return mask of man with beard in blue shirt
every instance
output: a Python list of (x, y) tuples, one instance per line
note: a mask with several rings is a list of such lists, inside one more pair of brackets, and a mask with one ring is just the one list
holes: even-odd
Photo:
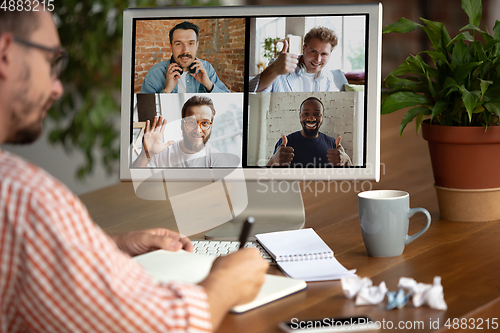
[(230, 92), (224, 84), (218, 77), (212, 65), (208, 62), (197, 57), (197, 53), (199, 45), (199, 27), (191, 22), (186, 21), (177, 25), (169, 31), (170, 45), (172, 55), (170, 59), (156, 64), (151, 67), (145, 77), (141, 89), (141, 93), (226, 93)]

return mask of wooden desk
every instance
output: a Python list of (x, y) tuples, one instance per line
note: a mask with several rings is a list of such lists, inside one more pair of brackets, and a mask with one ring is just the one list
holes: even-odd
[[(444, 311), (433, 310), (426, 306), (415, 308), (409, 303), (404, 309), (385, 311), (385, 301), (380, 305), (356, 307), (353, 301), (343, 297), (340, 281), (316, 282), (308, 284), (308, 289), (247, 313), (239, 315), (230, 314), (225, 319), (218, 332), (280, 332), (277, 326), (279, 322), (296, 318), (302, 319), (360, 315), (367, 315), (388, 327), (389, 321), (396, 327), (400, 321), (415, 328), (421, 322), (419, 332), (444, 331), (446, 319), (465, 318), (471, 319), (467, 327), (471, 328), (472, 318), (482, 318), (484, 331), (492, 331), (492, 319), (500, 317), (500, 221), (481, 223), (448, 222), (440, 219), (427, 146), (426, 142), (414, 133), (414, 124), (409, 125), (402, 138), (397, 137), (399, 125), (403, 113), (398, 113), (382, 117), (381, 151), (382, 173), (380, 183), (362, 182), (345, 182), (333, 184), (317, 183), (303, 184), (303, 196), (306, 212), (306, 227), (313, 227), (332, 249), (340, 262), (349, 269), (357, 268), (357, 275), (370, 277), (376, 285), (385, 280), (389, 290), (396, 290), (399, 278), (403, 276), (415, 278), (418, 282), (432, 283), (434, 276), (441, 276), (448, 310)], [(432, 225), (424, 235), (406, 247), (403, 255), (392, 258), (374, 258), (367, 255), (360, 232), (357, 208), (357, 191), (372, 189), (400, 189), (411, 193), (411, 207), (425, 207), (432, 214)], [(136, 198), (131, 184), (120, 184), (81, 196), (95, 221), (106, 231), (112, 233), (151, 227), (171, 227), (175, 225), (170, 205), (164, 201), (144, 201)], [(424, 216), (416, 215), (410, 222), (410, 232), (414, 233), (424, 225)], [(430, 327), (430, 322), (436, 323), (439, 319), (438, 329)], [(489, 318), (490, 330), (485, 324)]]

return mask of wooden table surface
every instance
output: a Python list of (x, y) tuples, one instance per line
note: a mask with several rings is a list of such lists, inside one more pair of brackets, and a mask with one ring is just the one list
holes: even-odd
[[(399, 326), (423, 332), (440, 332), (447, 329), (445, 325), (447, 321), (458, 331), (470, 331), (474, 324), (482, 327), (484, 332), (500, 330), (500, 221), (476, 223), (456, 222), (440, 220), (427, 144), (420, 136), (415, 134), (414, 125), (410, 124), (401, 139), (398, 135), (399, 124), (403, 115), (399, 112), (382, 117), (381, 152), (382, 169), (380, 182), (345, 182), (331, 183), (329, 190), (325, 183), (302, 183), (303, 197), (306, 213), (306, 227), (312, 227), (332, 249), (340, 263), (349, 269), (357, 269), (358, 276), (371, 278), (375, 284), (385, 281), (389, 290), (396, 290), (399, 277), (410, 277), (424, 283), (432, 283), (434, 276), (441, 276), (448, 311), (433, 310), (427, 306), (416, 308), (409, 304), (404, 308), (389, 311), (385, 309), (386, 303), (370, 306), (356, 306), (353, 300), (345, 299), (339, 281), (315, 282), (309, 283), (306, 290), (240, 315), (231, 314), (226, 317), (218, 332), (279, 332), (278, 323), (293, 318), (303, 319), (366, 315), (383, 325), (381, 331), (391, 331)], [(368, 256), (363, 243), (359, 226), (357, 206), (357, 192), (371, 189), (397, 189), (410, 192), (410, 207), (424, 207), (432, 214), (432, 225), (425, 234), (407, 246), (401, 256), (390, 258), (376, 258)], [(90, 193), (81, 196), (95, 221), (107, 232), (115, 233), (138, 229), (156, 227), (176, 227), (169, 201), (148, 201), (139, 199), (135, 196), (132, 184), (123, 183)], [(425, 216), (418, 214), (410, 220), (410, 234), (420, 230), (425, 222)], [(270, 273), (280, 274), (276, 267), (271, 267)]]

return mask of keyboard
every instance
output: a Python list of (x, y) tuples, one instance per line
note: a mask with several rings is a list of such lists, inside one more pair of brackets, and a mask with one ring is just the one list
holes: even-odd
[[(192, 240), (193, 245), (194, 249), (194, 253), (210, 255), (216, 257), (229, 254), (238, 250), (240, 243), (237, 241), (228, 241), (206, 240)], [(275, 262), (266, 250), (256, 241), (250, 241), (245, 244), (245, 248), (252, 247), (258, 249), (260, 252), (262, 257), (271, 264), (275, 264)]]

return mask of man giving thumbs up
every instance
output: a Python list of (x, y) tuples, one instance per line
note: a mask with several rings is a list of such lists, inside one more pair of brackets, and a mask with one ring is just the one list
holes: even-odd
[(315, 97), (310, 97), (303, 101), (300, 107), (299, 119), (303, 129), (283, 137), (276, 144), (274, 153), (267, 165), (272, 166), (313, 167), (342, 166), (352, 166), (351, 160), (344, 150), (340, 143), (341, 137), (335, 139), (319, 131), (324, 115), (324, 107), (321, 101)]
[(270, 86), (278, 76), (294, 72), (294, 71), (298, 64), (298, 55), (290, 53), (287, 53), (288, 49), (288, 42), (285, 38), (284, 45), (281, 51), (275, 61), (268, 66), (261, 75), (257, 91), (259, 92)]
[(270, 166), (289, 166), (294, 158), (294, 148), (290, 147), (287, 147), (287, 137), (284, 135), (282, 135), (281, 144), (279, 141), (275, 150), (274, 154), (270, 160), (267, 165)]
[(344, 90), (344, 84), (349, 83), (340, 69), (329, 70), (326, 68), (333, 50), (337, 44), (338, 40), (336, 34), (331, 29), (324, 27), (315, 27), (308, 32), (304, 37), (301, 55), (288, 53), (288, 43), (285, 39), (283, 48), (277, 58), (272, 61), (263, 72), (252, 78), (249, 84), (249, 92), (299, 92), (340, 91)]

